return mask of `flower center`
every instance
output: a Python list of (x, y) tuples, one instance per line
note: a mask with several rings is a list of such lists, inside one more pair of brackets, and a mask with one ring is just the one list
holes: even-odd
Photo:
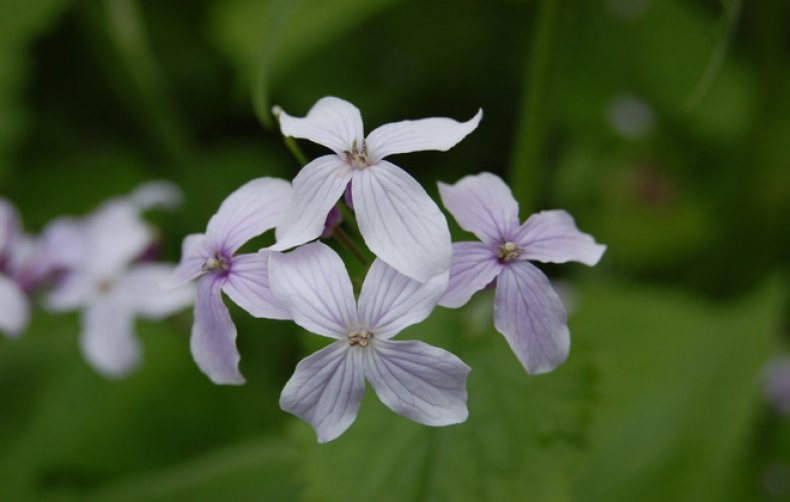
[(227, 272), (229, 269), (229, 264), (228, 259), (218, 253), (217, 253), (203, 264), (202, 268), (204, 272), (214, 272), (218, 271)]
[(519, 257), (524, 250), (524, 248), (510, 241), (507, 241), (498, 247), (499, 259), (498, 257), (500, 263), (506, 263), (511, 261)]
[(352, 346), (367, 347), (373, 337), (373, 333), (365, 329), (360, 329), (350, 333), (347, 335), (349, 343)]
[(345, 160), (355, 169), (362, 169), (370, 165), (370, 160), (368, 159), (368, 155), (366, 141), (362, 139), (362, 147), (358, 149), (358, 142), (354, 138), (351, 151), (345, 151)]

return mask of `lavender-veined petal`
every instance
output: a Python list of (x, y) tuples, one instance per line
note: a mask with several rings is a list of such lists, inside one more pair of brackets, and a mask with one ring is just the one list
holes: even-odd
[(282, 320), (291, 319), (290, 309), (276, 298), (269, 286), (268, 261), (270, 252), (265, 251), (254, 254), (243, 254), (232, 257), (231, 269), (223, 286), (223, 290), (231, 300), (252, 315), (259, 318), (278, 319)]
[(217, 212), (209, 221), (206, 234), (207, 248), (232, 254), (247, 241), (275, 227), (280, 223), (291, 200), (292, 188), (287, 181), (275, 178), (265, 177), (252, 180), (236, 190), (225, 199)]
[(375, 165), (355, 172), (352, 187), (353, 198), (360, 232), (369, 248), (387, 264), (413, 279), (423, 282), (449, 270), (452, 254), (450, 235), (446, 219), (438, 207), (416, 180), (400, 168), (386, 161), (382, 161)]
[(0, 274), (0, 331), (11, 337), (16, 337), (22, 334), (23, 330), (27, 327), (30, 316), (30, 308), (28, 298), (19, 286), (10, 278)]
[(597, 244), (592, 236), (578, 230), (571, 215), (563, 210), (547, 210), (532, 215), (518, 230), (514, 237), (515, 242), (524, 248), (520, 258), (542, 262), (561, 263), (576, 261), (591, 266), (597, 264), (606, 249), (605, 245)]
[(412, 420), (426, 425), (441, 426), (464, 422), (468, 418), (466, 382), (470, 368), (456, 356), (442, 349), (417, 341), (394, 341), (374, 339), (365, 355), (365, 374), (382, 402), (395, 412)]
[(141, 359), (141, 349), (139, 341), (133, 331), (133, 314), (111, 298), (104, 296), (96, 299), (82, 314), (81, 320), (82, 330), (79, 340), (79, 344), (84, 356), (90, 365), (100, 373), (109, 378), (119, 378), (127, 375), (133, 371), (139, 366)]
[(450, 269), (449, 284), (445, 293), (439, 301), (439, 305), (450, 308), (458, 308), (466, 304), (476, 292), (482, 289), (494, 280), (502, 268), (495, 253), (489, 244), (478, 242), (455, 242), (453, 246), (453, 257)]
[(245, 383), (245, 379), (241, 374), (238, 367), (240, 356), (236, 347), (236, 329), (221, 296), (221, 289), (224, 279), (211, 275), (206, 275), (198, 281), (197, 296), (194, 312), (194, 320), (190, 343), (191, 351), (194, 359), (201, 371), (217, 384), (239, 385)]
[(370, 268), (363, 284), (359, 299), (359, 314), (362, 325), (373, 331), (376, 337), (383, 339), (390, 338), (409, 326), (420, 322), (428, 317), (447, 288), (448, 273), (440, 274), (423, 283), (414, 280), (398, 272), (380, 259), (376, 259)]
[(206, 247), (205, 234), (190, 234), (184, 238), (182, 245), (181, 260), (172, 272), (172, 274), (162, 282), (161, 286), (168, 289), (180, 287), (196, 278), (203, 273), (203, 267), (206, 262), (211, 256)]
[(363, 124), (360, 112), (353, 104), (336, 97), (325, 97), (316, 102), (305, 117), (301, 118), (291, 116), (280, 110), (278, 117), (283, 135), (298, 138), (306, 139), (329, 148), (339, 155), (351, 150), (356, 141), (359, 149), (364, 136)]
[(382, 125), (371, 132), (366, 139), (369, 156), (375, 162), (390, 155), (429, 150), (447, 151), (476, 129), (482, 117), (482, 108), (469, 121), (461, 122), (448, 118), (428, 118), (416, 120), (408, 120)]
[(493, 244), (498, 244), (509, 237), (519, 224), (519, 207), (510, 189), (501, 178), (491, 173), (485, 172), (477, 175), (466, 176), (454, 184), (439, 183), (439, 193), (444, 205), (463, 229), (473, 233), (482, 241)]
[(118, 280), (113, 289), (112, 294), (118, 301), (132, 312), (149, 319), (158, 320), (173, 314), (193, 304), (195, 299), (195, 289), (191, 284), (169, 289), (161, 288), (161, 283), (173, 274), (174, 266), (161, 263), (142, 263), (132, 267), (122, 276)]
[(566, 360), (570, 349), (570, 336), (567, 324), (567, 315), (560, 299), (543, 273), (528, 262), (518, 261), (504, 267), (497, 280), (495, 303), (495, 328), (503, 334), (515, 354), (528, 373), (533, 374), (545, 373), (554, 369)]
[(361, 351), (351, 347), (344, 341), (337, 341), (299, 362), (293, 375), (283, 388), (280, 399), (280, 408), (310, 423), (316, 432), (319, 443), (325, 443), (338, 437), (354, 422), (364, 393), (364, 370)]
[(322, 234), (327, 216), (342, 194), (352, 177), (352, 168), (337, 155), (327, 155), (315, 159), (301, 169), (293, 181), (293, 196), (285, 214), (276, 229), (276, 244), (269, 249), (285, 250), (315, 239)]
[(288, 306), (295, 322), (304, 328), (316, 334), (334, 338), (345, 338), (349, 329), (357, 325), (357, 314), (352, 285), (344, 264), (338, 254), (323, 243), (315, 242), (298, 248), (288, 253), (271, 252), (269, 260), (269, 286), (281, 304)]

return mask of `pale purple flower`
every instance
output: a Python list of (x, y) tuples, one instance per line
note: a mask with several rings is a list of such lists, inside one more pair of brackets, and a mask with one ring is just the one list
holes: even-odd
[(351, 192), (360, 232), (371, 251), (394, 269), (418, 281), (424, 281), (435, 275), (443, 273), (449, 268), (452, 252), (450, 236), (446, 220), (438, 207), (414, 178), (383, 158), (395, 154), (427, 150), (448, 150), (476, 128), (482, 116), (481, 110), (470, 120), (462, 123), (446, 118), (432, 118), (387, 124), (377, 128), (365, 138), (360, 112), (353, 104), (334, 97), (319, 99), (304, 118), (296, 118), (278, 110), (283, 135), (309, 140), (330, 148), (335, 154), (322, 156), (305, 165), (293, 181), (294, 197), (285, 217), (276, 230), (277, 244), (271, 249), (284, 250), (315, 239), (321, 235), (327, 215), (351, 182)]
[(606, 247), (596, 243), (590, 235), (580, 232), (569, 214), (561, 210), (542, 211), (533, 215), (523, 224), (519, 225), (519, 207), (508, 186), (498, 177), (489, 172), (465, 177), (453, 185), (439, 183), (440, 195), (445, 206), (463, 229), (475, 234), (483, 242), (458, 242), (453, 244), (453, 256), (448, 289), (439, 304), (446, 307), (455, 308), (465, 305), (474, 293), (496, 280), (496, 289), (494, 315), (496, 329), (504, 335), (510, 346), (528, 373), (537, 374), (550, 371), (566, 360), (570, 347), (570, 337), (567, 325), (567, 314), (559, 297), (544, 274), (528, 261), (559, 263), (575, 261), (591, 266), (599, 261)]
[(153, 232), (140, 217), (141, 208), (128, 198), (114, 198), (100, 206), (95, 212), (81, 220), (65, 219), (57, 221), (50, 246), (58, 245), (66, 262), (71, 262), (69, 268), (47, 298), (47, 307), (56, 311), (81, 310), (81, 322), (80, 347), (87, 361), (100, 373), (111, 378), (123, 377), (138, 367), (141, 359), (141, 347), (133, 329), (135, 317), (159, 320), (191, 304), (194, 298), (193, 288), (184, 287), (165, 292), (158, 285), (173, 273), (174, 266), (157, 263), (134, 263), (153, 242)]
[(243, 384), (245, 380), (238, 368), (240, 357), (235, 343), (237, 332), (221, 296), (222, 291), (235, 303), (255, 317), (275, 319), (290, 319), (289, 312), (273, 296), (269, 288), (267, 251), (249, 254), (234, 254), (245, 242), (275, 227), (279, 223), (291, 198), (291, 186), (287, 181), (273, 178), (260, 178), (248, 182), (225, 199), (217, 212), (210, 220), (205, 234), (193, 234), (184, 238), (181, 261), (172, 277), (162, 285), (166, 287), (179, 286), (199, 277), (190, 346), (193, 356), (200, 369), (216, 384)]
[(30, 313), (30, 307), (28, 298), (24, 289), (17, 279), (13, 263), (17, 261), (19, 242), (22, 237), (20, 229), (19, 217), (14, 207), (7, 201), (0, 198), (0, 331), (11, 337), (16, 337), (22, 334), (29, 321)]
[(56, 272), (68, 269), (74, 262), (74, 247), (63, 237), (70, 224), (60, 218), (47, 225), (38, 238), (23, 232), (18, 213), (11, 203), (0, 197), (0, 331), (11, 337), (18, 337), (23, 333), (30, 320), (30, 296), (38, 288), (51, 279)]
[(336, 340), (325, 348), (302, 360), (283, 389), (280, 400), (281, 408), (309, 422), (316, 431), (319, 442), (327, 442), (340, 436), (355, 420), (367, 379), (383, 403), (395, 412), (422, 424), (440, 426), (463, 422), (468, 417), (466, 383), (469, 367), (451, 353), (418, 341), (395, 341), (389, 340), (408, 326), (422, 322), (430, 313), (447, 287), (447, 273), (436, 276), (422, 284), (399, 273), (379, 259), (374, 261), (363, 284), (357, 305), (346, 268), (338, 255), (324, 243), (316, 242), (301, 247), (287, 254), (273, 253), (269, 256), (271, 289), (290, 307), (295, 322), (307, 330)]

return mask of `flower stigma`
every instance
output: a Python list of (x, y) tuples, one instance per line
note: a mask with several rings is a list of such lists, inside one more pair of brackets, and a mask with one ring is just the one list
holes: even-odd
[(500, 263), (506, 263), (511, 261), (519, 257), (524, 250), (524, 248), (518, 245), (511, 241), (507, 241), (498, 247), (498, 259)]
[(355, 169), (363, 169), (369, 166), (370, 162), (368, 156), (366, 141), (362, 139), (362, 148), (358, 149), (358, 142), (354, 138), (351, 151), (345, 151), (345, 160)]
[(373, 333), (365, 329), (359, 329), (348, 334), (348, 341), (351, 346), (367, 347), (373, 337)]
[(214, 272), (218, 271), (227, 272), (229, 269), (229, 265), (228, 261), (225, 257), (218, 254), (216, 254), (210, 258), (203, 264), (202, 268), (204, 272)]

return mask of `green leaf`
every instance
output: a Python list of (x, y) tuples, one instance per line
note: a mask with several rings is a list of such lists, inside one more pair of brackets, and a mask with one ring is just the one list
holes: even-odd
[(296, 447), (287, 437), (265, 437), (258, 439), (248, 440), (243, 443), (215, 451), (196, 459), (190, 460), (180, 465), (104, 488), (98, 492), (97, 500), (128, 501), (144, 500), (149, 501), (193, 500), (208, 501), (243, 500), (297, 500), (301, 486), (294, 480)]
[(591, 286), (583, 290), (583, 310), (578, 313), (575, 331), (595, 335), (602, 354), (600, 389), (603, 405), (593, 423), (593, 450), (576, 486), (577, 499), (585, 501), (638, 500), (643, 501), (668, 501), (725, 500), (736, 495), (740, 463), (744, 458), (759, 406), (758, 376), (770, 350), (770, 334), (781, 318), (782, 291), (773, 284), (736, 305), (710, 305), (685, 295), (620, 287)]
[(595, 392), (596, 374), (584, 342), (576, 347), (569, 362), (554, 373), (538, 377), (528, 377), (500, 335), (491, 329), (491, 294), (483, 294), (472, 306), (460, 311), (437, 310), (428, 321), (400, 335), (400, 339), (420, 339), (451, 350), (472, 367), (468, 385), (470, 417), (466, 423), (444, 428), (431, 428), (414, 423), (387, 410), (369, 388), (357, 420), (343, 436), (327, 445), (316, 445), (314, 435), (307, 425), (299, 425), (307, 456), (303, 473), (308, 499), (341, 500), (563, 500), (568, 498), (571, 474), (584, 449), (588, 418)]

